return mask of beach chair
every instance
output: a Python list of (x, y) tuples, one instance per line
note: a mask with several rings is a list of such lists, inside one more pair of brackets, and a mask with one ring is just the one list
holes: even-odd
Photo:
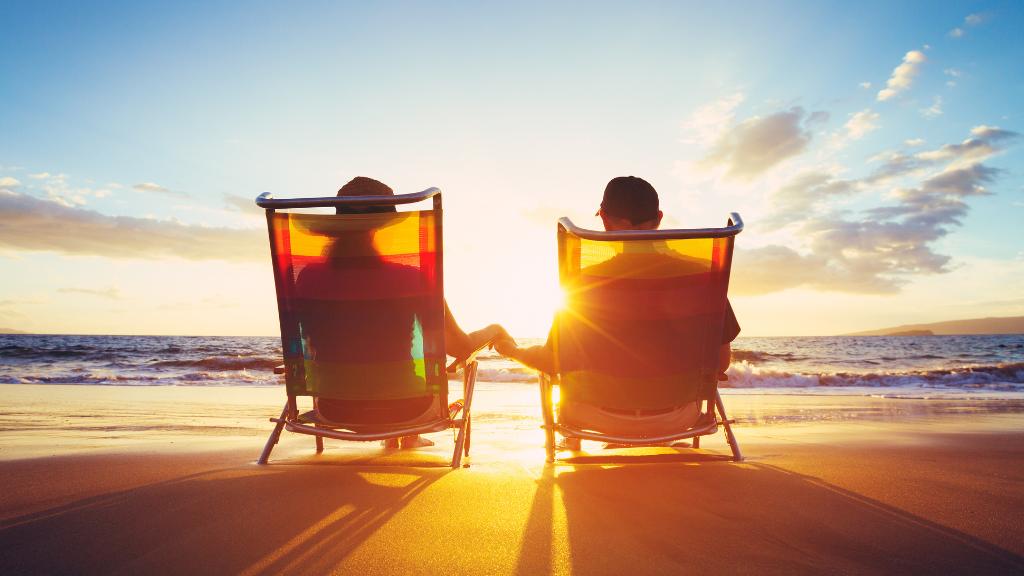
[[(323, 438), (356, 441), (376, 441), (454, 429), (458, 430), (451, 466), (458, 469), (470, 446), (470, 417), (477, 365), (472, 356), (454, 361), (449, 369), (463, 368), (463, 399), (449, 405), (445, 347), (442, 250), (442, 199), (439, 189), (431, 188), (418, 193), (389, 196), (276, 199), (269, 193), (260, 194), (255, 203), (266, 210), (281, 332), (287, 401), (258, 461), (265, 465), (283, 430), (314, 436), (317, 454), (323, 452)], [(295, 210), (409, 204), (432, 199), (431, 209), (385, 213), (329, 214)], [(297, 405), (298, 396), (312, 396), (315, 410), (300, 414)]]
[[(558, 255), (560, 283), (565, 294), (565, 305), (558, 313), (552, 333), (556, 375), (539, 374), (547, 460), (553, 463), (556, 457), (555, 434), (628, 446), (662, 444), (689, 438), (698, 448), (701, 436), (714, 434), (722, 425), (735, 462), (743, 458), (718, 391), (720, 350), (734, 238), (744, 228), (740, 216), (734, 212), (724, 229), (597, 231), (578, 228), (566, 217), (558, 222)], [(587, 422), (568, 422), (556, 415), (552, 393), (557, 385), (560, 402), (575, 402), (640, 419), (695, 402), (699, 415), (693, 424), (673, 432), (646, 433), (602, 430)]]

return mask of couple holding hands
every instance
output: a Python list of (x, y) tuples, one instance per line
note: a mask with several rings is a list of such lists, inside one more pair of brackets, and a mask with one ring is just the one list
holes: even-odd
[[(489, 343), (501, 354), (534, 369), (553, 375), (558, 375), (558, 360), (555, 352), (554, 329), (544, 345), (522, 347), (499, 325), (495, 324), (467, 334), (459, 326), (445, 302), (444, 334), (447, 355), (458, 358), (466, 357)], [(639, 177), (626, 176), (614, 178), (606, 185), (598, 213), (606, 231), (653, 230), (659, 227), (663, 217), (657, 192), (649, 183)], [(560, 420), (576, 421), (610, 431), (644, 431), (655, 433), (661, 430), (678, 430), (694, 424), (701, 415), (698, 404), (694, 403), (643, 413), (626, 413), (563, 399), (558, 408)], [(393, 190), (379, 181), (364, 177), (357, 177), (338, 190), (338, 196), (370, 196), (393, 195)], [(723, 373), (729, 364), (731, 343), (741, 330), (730, 305), (726, 306), (719, 365)], [(321, 398), (316, 409), (327, 419), (353, 418), (355, 405)], [(385, 442), (385, 448), (412, 448), (432, 445), (431, 441), (419, 436), (411, 436)], [(370, 206), (366, 207), (337, 208), (339, 213), (359, 213), (393, 211), (395, 206)], [(579, 450), (579, 438), (564, 438), (562, 448)], [(410, 413), (422, 408), (409, 406)]]

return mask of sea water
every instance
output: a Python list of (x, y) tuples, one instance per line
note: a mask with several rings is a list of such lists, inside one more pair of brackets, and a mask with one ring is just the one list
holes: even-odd
[[(733, 364), (721, 386), (725, 393), (845, 394), (921, 398), (1024, 398), (1024, 335), (973, 335), (963, 336), (838, 337), (741, 337), (734, 343)], [(280, 339), (272, 337), (222, 337), (47, 335), (0, 335), (0, 384), (40, 384), (148, 386), (278, 386), (282, 378), (273, 374), (273, 368), (281, 363)], [(535, 385), (537, 376), (531, 371), (488, 350), (479, 355), (478, 381), (500, 386), (514, 387)], [(520, 345), (539, 344), (540, 340), (520, 339)]]

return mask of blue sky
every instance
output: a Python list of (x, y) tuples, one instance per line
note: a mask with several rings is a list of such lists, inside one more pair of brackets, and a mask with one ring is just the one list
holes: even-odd
[[(968, 316), (1024, 315), (1024, 232), (1013, 223), (1024, 215), (1022, 118), (1024, 95), (1024, 6), (1017, 2), (789, 3), (412, 3), (112, 3), (6, 2), (0, 8), (7, 29), (0, 42), (0, 217), (0, 276), (0, 327), (46, 332), (274, 334), (276, 313), (260, 215), (249, 202), (264, 189), (283, 196), (330, 194), (356, 174), (377, 177), (403, 193), (437, 185), (446, 192), (446, 289), (453, 309), (467, 327), (501, 321), (517, 334), (542, 335), (554, 303), (554, 220), (562, 214), (594, 227), (593, 213), (606, 180), (625, 173), (646, 177), (658, 188), (671, 225), (719, 225), (728, 211), (741, 211), (749, 226), (738, 242), (732, 295), (746, 334), (824, 334)], [(895, 80), (894, 94), (882, 99), (878, 93)]]

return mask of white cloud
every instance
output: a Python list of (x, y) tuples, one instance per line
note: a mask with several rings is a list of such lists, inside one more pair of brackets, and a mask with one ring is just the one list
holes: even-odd
[[(824, 290), (865, 293), (896, 293), (911, 277), (949, 272), (950, 257), (935, 251), (935, 243), (959, 226), (969, 211), (968, 198), (991, 194), (986, 187), (1003, 172), (982, 162), (1002, 150), (1007, 142), (1018, 137), (1016, 133), (985, 125), (975, 127), (965, 141), (912, 155), (893, 153), (884, 155), (885, 163), (868, 177), (844, 181), (827, 172), (804, 172), (771, 194), (775, 212), (761, 221), (766, 227), (780, 226), (798, 234), (793, 245), (770, 245), (751, 250), (737, 250), (734, 275), (737, 294), (760, 294), (801, 286)], [(835, 201), (858, 192), (876, 189), (894, 182), (901, 184), (889, 189), (890, 203), (857, 212), (836, 210)], [(917, 181), (904, 185), (912, 177)]]
[(927, 108), (921, 109), (920, 112), (924, 117), (929, 118), (937, 117), (943, 114), (942, 103), (942, 96), (934, 96), (932, 105)]
[(988, 19), (988, 14), (982, 13), (975, 13), (967, 15), (964, 19), (963, 24), (964, 25), (953, 28), (948, 34), (951, 38), (962, 38), (966, 33), (965, 27), (975, 27), (981, 24)]
[(5, 216), (0, 227), (0, 248), (33, 251), (46, 251), (76, 255), (92, 255), (116, 258), (179, 258), (194, 260), (258, 261), (267, 258), (265, 234), (255, 230), (192, 226), (173, 221), (107, 215), (94, 211), (72, 206), (68, 203), (38, 198), (29, 195), (0, 191), (0, 212)]
[(42, 173), (37, 173), (29, 174), (29, 178), (40, 180), (45, 179), (49, 179), (51, 176), (51, 174), (47, 172), (40, 172)]
[(115, 287), (111, 287), (102, 289), (82, 288), (59, 288), (56, 292), (67, 294), (80, 294), (113, 300), (121, 300), (122, 296), (119, 289)]
[(896, 67), (887, 82), (886, 87), (878, 92), (877, 97), (877, 101), (885, 101), (908, 89), (919, 72), (919, 68), (927, 59), (923, 52), (917, 50), (913, 50), (906, 53), (901, 64)]
[(859, 84), (859, 87), (863, 89), (870, 89), (872, 85), (872, 83), (868, 81), (864, 81)]
[(737, 92), (701, 107), (696, 110), (687, 120), (682, 123), (682, 129), (684, 133), (683, 141), (689, 143), (696, 143), (707, 146), (718, 139), (721, 135), (733, 123), (736, 108), (744, 101), (745, 97), (742, 93)]
[(8, 189), (20, 186), (21, 182), (14, 178), (9, 176), (0, 177), (0, 189)]
[(802, 107), (795, 107), (788, 110), (761, 117), (754, 117), (736, 124), (723, 133), (702, 161), (703, 165), (718, 165), (725, 166), (730, 176), (749, 179), (759, 175), (783, 161), (804, 151), (811, 140), (812, 135), (803, 124), (805, 117), (809, 123), (819, 123), (823, 117), (821, 113), (816, 112), (807, 117)]
[(921, 138), (910, 139), (904, 140), (904, 145), (910, 147), (916, 147), (921, 146), (925, 144), (925, 140)]
[(142, 182), (144, 183), (135, 184), (132, 188), (137, 191), (156, 193), (180, 197), (187, 197), (188, 195), (184, 192), (172, 190), (153, 182)]
[(848, 139), (856, 140), (861, 138), (868, 133), (877, 129), (878, 125), (879, 114), (869, 109), (866, 109), (850, 115), (850, 118), (844, 126), (847, 132)]

